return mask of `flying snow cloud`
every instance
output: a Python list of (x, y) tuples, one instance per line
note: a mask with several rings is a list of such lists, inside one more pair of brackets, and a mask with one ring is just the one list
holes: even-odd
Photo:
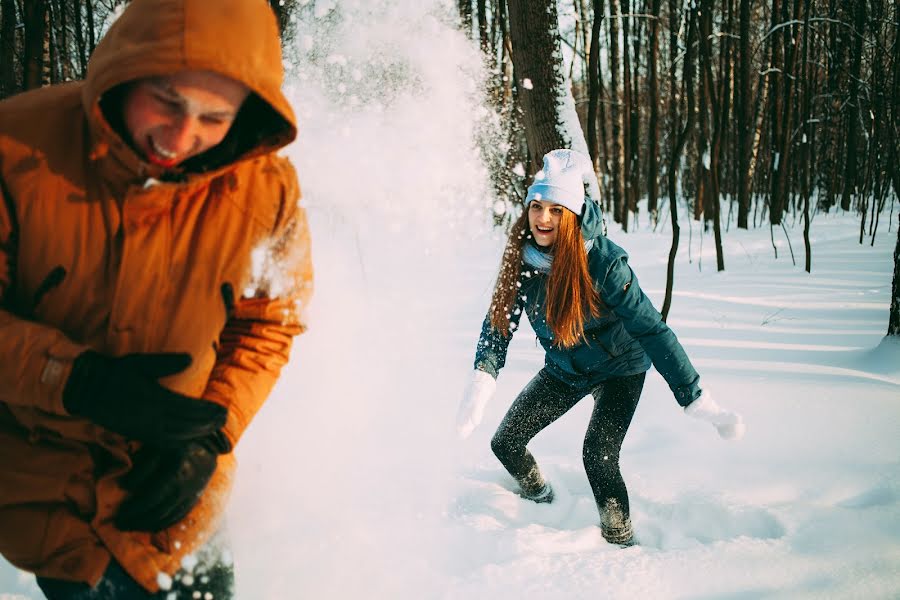
[(437, 238), (452, 228), (487, 227), (493, 203), (486, 167), (477, 147), (477, 135), (493, 117), (483, 104), (481, 61), (477, 47), (457, 29), (454, 7), (444, 2), (390, 1), (381, 0), (372, 2), (348, 1), (315, 2), (299, 7), (293, 19), (294, 39), (286, 50), (287, 92), (297, 111), (301, 128), (298, 140), (288, 151), (298, 168), (307, 206), (315, 213), (321, 213), (354, 229)]

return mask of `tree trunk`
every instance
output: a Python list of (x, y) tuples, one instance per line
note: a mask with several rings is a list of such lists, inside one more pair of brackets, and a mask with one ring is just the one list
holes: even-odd
[(479, 34), (480, 46), (483, 53), (487, 56), (490, 48), (490, 43), (487, 24), (487, 17), (486, 0), (477, 0), (477, 17)]
[(54, 53), (54, 46), (52, 43), (53, 31), (51, 18), (52, 16), (52, 3), (47, 0), (47, 9), (44, 14), (45, 21), (44, 28), (43, 59), (43, 68), (41, 80), (41, 86), (48, 86), (58, 81), (55, 77), (55, 71), (56, 63)]
[(674, 282), (674, 265), (680, 237), (680, 229), (677, 212), (677, 176), (680, 159), (689, 134), (694, 126), (694, 103), (693, 80), (694, 42), (696, 34), (696, 4), (692, 4), (688, 14), (687, 38), (685, 44), (686, 50), (683, 59), (683, 89), (686, 95), (686, 117), (684, 126), (679, 132), (678, 101), (676, 97), (677, 79), (678, 34), (680, 19), (676, 18), (677, 12), (677, 0), (669, 0), (670, 30), (670, 91), (669, 95), (671, 152), (670, 151), (667, 184), (672, 225), (672, 242), (668, 256), (666, 288), (661, 314), (664, 321), (671, 307)]
[(892, 297), (889, 316), (889, 321), (887, 334), (893, 336), (900, 336), (900, 214), (898, 214), (898, 237), (894, 253), (894, 269), (892, 287)]
[(630, 0), (622, 0), (621, 8), (622, 16), (621, 22), (623, 43), (622, 50), (622, 66), (623, 82), (622, 95), (623, 169), (622, 176), (624, 184), (624, 194), (623, 231), (628, 231), (629, 227), (628, 213), (635, 208), (634, 195), (635, 191), (632, 186), (633, 154), (632, 148), (634, 141), (632, 137), (631, 127), (633, 99), (631, 57), (630, 43), (631, 39), (631, 14)]
[(15, 63), (16, 50), (15, 39), (15, 30), (17, 19), (15, 0), (2, 0), (0, 7), (2, 14), (0, 18), (0, 98), (11, 96), (20, 91), (16, 80)]
[[(650, 112), (648, 126), (647, 178), (648, 212), (655, 223), (657, 219), (657, 201), (659, 176), (657, 159), (658, 153), (659, 89), (657, 70), (657, 55), (659, 51), (658, 34), (658, 29), (661, 4), (661, 0), (652, 0), (651, 15), (649, 23), (648, 60), (648, 81)], [(674, 89), (669, 91), (674, 94)]]
[(472, 26), (473, 22), (472, 15), (472, 0), (458, 0), (458, 8), (462, 24), (463, 31), (471, 40), (472, 36)]
[[(719, 69), (719, 76), (720, 88), (714, 108), (717, 113), (716, 124), (712, 142), (711, 167), (710, 172), (713, 195), (712, 199), (713, 219), (718, 271), (724, 270), (724, 254), (722, 242), (721, 221), (721, 202), (723, 153), (730, 114), (730, 109), (732, 61), (731, 38), (727, 36), (721, 36), (721, 43)], [(733, 0), (727, 0), (725, 4), (726, 16), (725, 30), (730, 33), (733, 27)], [(712, 9), (710, 5), (710, 14)]]
[(889, 138), (890, 146), (889, 174), (892, 183), (895, 197), (900, 198), (900, 152), (897, 137), (900, 132), (900, 3), (895, 3), (894, 32), (894, 38), (892, 62), (892, 77), (890, 111), (891, 134)]
[(32, 89), (40, 87), (42, 82), (44, 62), (44, 46), (46, 35), (46, 17), (47, 11), (46, 0), (31, 0), (24, 5), (24, 27), (25, 35), (24, 48), (23, 89)]
[[(640, 144), (640, 64), (642, 32), (641, 27), (642, 20), (629, 16), (627, 20), (631, 22), (630, 33), (632, 44), (631, 55), (633, 62), (630, 97), (628, 106), (629, 114), (629, 134), (630, 138), (628, 159), (630, 163), (628, 185), (630, 191), (629, 196), (629, 209), (636, 214), (638, 210), (638, 201), (641, 197)], [(633, 4), (628, 13), (638, 13), (638, 0), (634, 0)], [(646, 6), (641, 11), (646, 12)]]
[(721, 137), (721, 128), (722, 110), (716, 92), (712, 69), (712, 35), (713, 9), (712, 0), (702, 0), (699, 23), (699, 47), (701, 90), (702, 95), (701, 108), (701, 138), (699, 146), (702, 164), (698, 167), (700, 174), (700, 187), (705, 221), (713, 224), (718, 271), (724, 270), (724, 260), (722, 248), (719, 209), (718, 144)]
[[(78, 78), (81, 79), (85, 78), (87, 67), (87, 52), (82, 10), (82, 0), (75, 0), (73, 5), (74, 27), (78, 63), (79, 71)], [(91, 0), (86, 0), (89, 4)]]
[(827, 212), (835, 203), (835, 199), (838, 193), (837, 188), (840, 181), (840, 161), (839, 157), (842, 153), (842, 141), (844, 137), (842, 129), (844, 93), (846, 88), (844, 62), (849, 40), (842, 10), (843, 3), (838, 0), (829, 0), (828, 21), (826, 25), (828, 29), (828, 50), (825, 54), (827, 69), (826, 112), (826, 125), (824, 129), (823, 152), (821, 168), (824, 175), (825, 198), (819, 203)]
[(809, 25), (811, 2), (809, 0), (805, 7), (803, 36), (802, 67), (803, 98), (800, 118), (802, 123), (801, 156), (802, 173), (801, 178), (801, 192), (803, 196), (803, 205), (804, 227), (803, 233), (805, 253), (805, 271), (811, 273), (811, 245), (809, 236), (810, 226), (810, 208), (811, 184), (810, 177), (813, 145), (811, 123), (813, 91), (810, 73), (811, 69), (808, 58), (809, 54), (810, 29)]
[[(578, 21), (575, 25), (579, 25), (582, 38), (582, 46), (585, 52), (584, 60), (585, 62), (585, 68), (588, 68), (587, 62), (589, 61), (589, 51), (591, 40), (589, 39), (587, 26), (589, 17), (585, 0), (576, 0), (575, 5), (578, 15)], [(583, 72), (583, 78), (586, 79), (590, 76)]]
[(610, 34), (609, 53), (610, 79), (610, 118), (612, 126), (612, 177), (614, 212), (614, 220), (622, 224), (623, 230), (627, 231), (627, 205), (625, 199), (624, 183), (623, 126), (622, 120), (624, 111), (620, 109), (619, 96), (619, 24), (621, 17), (618, 0), (610, 0)]
[[(94, 19), (93, 0), (85, 0), (86, 14), (86, 19), (88, 27), (87, 55), (89, 58), (97, 44), (94, 23)], [(86, 67), (85, 72), (86, 74)]]
[(751, 66), (750, 43), (750, 0), (740, 0), (740, 22), (739, 27), (740, 49), (739, 86), (738, 103), (736, 107), (737, 117), (738, 175), (738, 228), (748, 229), (748, 218), (750, 203), (750, 161), (753, 144), (753, 135), (751, 131), (751, 83), (750, 70)]
[(555, 0), (508, 0), (512, 56), (525, 125), (525, 134), (534, 172), (539, 169), (544, 154), (552, 149), (570, 148), (588, 155), (588, 148), (576, 114), (570, 85), (564, 74), (556, 4)]
[(598, 149), (599, 143), (597, 127), (597, 122), (600, 85), (600, 38), (603, 15), (602, 0), (593, 0), (593, 17), (589, 56), (588, 61), (588, 82), (589, 102), (587, 120), (587, 141), (592, 163), (596, 166), (598, 162)]
[(847, 107), (847, 120), (846, 155), (843, 191), (841, 199), (841, 206), (843, 210), (850, 210), (851, 204), (850, 200), (851, 194), (856, 191), (858, 177), (857, 170), (857, 142), (859, 126), (859, 85), (863, 48), (866, 12), (865, 0), (855, 0), (854, 22), (855, 30), (853, 34), (854, 39), (850, 78), (850, 89)]
[[(782, 207), (779, 203), (780, 197), (778, 190), (781, 173), (786, 171), (780, 152), (782, 139), (784, 134), (782, 85), (785, 78), (785, 63), (783, 53), (783, 42), (784, 36), (782, 31), (777, 31), (770, 35), (771, 52), (768, 73), (771, 160), (769, 193), (770, 221), (772, 225), (781, 225), (782, 213)], [(774, 30), (783, 19), (782, 9), (783, 3), (787, 0), (772, 0), (771, 30)]]

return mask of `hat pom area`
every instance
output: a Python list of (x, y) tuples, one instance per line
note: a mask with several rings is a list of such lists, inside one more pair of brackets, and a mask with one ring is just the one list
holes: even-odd
[(544, 154), (542, 169), (535, 174), (534, 181), (528, 189), (525, 204), (529, 204), (532, 200), (536, 200), (558, 204), (572, 211), (578, 216), (582, 215), (586, 199), (592, 197), (585, 192), (585, 184), (590, 189), (597, 188), (596, 179), (590, 159), (582, 153), (568, 149), (556, 149)]

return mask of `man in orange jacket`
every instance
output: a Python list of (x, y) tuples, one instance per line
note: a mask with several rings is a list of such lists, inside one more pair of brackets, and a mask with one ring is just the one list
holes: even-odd
[(0, 102), (0, 553), (13, 564), (36, 575), (49, 600), (232, 596), (229, 560), (210, 552), (232, 477), (232, 449), (270, 392), (288, 358), (292, 339), (304, 329), (302, 314), (313, 284), (308, 230), (293, 166), (275, 153), (297, 135), (294, 115), (280, 88), (284, 74), (275, 15), (261, 0), (132, 0), (92, 55), (86, 80), (28, 92)]

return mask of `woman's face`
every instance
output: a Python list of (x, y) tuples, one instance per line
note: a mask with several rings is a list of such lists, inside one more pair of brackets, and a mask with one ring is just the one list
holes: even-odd
[(223, 140), (249, 91), (243, 84), (216, 73), (205, 71), (184, 71), (171, 76), (145, 79), (135, 82), (127, 94), (123, 106), (125, 125), (134, 148), (150, 162), (166, 168), (170, 168), (213, 147)]
[(560, 221), (562, 216), (562, 211), (566, 209), (558, 204), (536, 200), (532, 200), (528, 207), (528, 218), (530, 230), (536, 243), (542, 247), (549, 247), (553, 245), (557, 238)]

